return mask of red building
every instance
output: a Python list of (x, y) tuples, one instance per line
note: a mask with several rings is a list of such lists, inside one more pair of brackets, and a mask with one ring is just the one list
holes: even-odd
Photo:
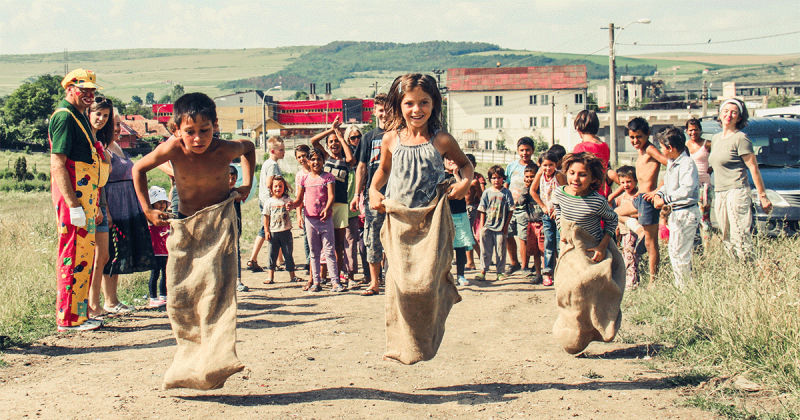
[(154, 117), (158, 122), (162, 124), (166, 124), (172, 116), (173, 112), (173, 104), (153, 104), (152, 109)]
[(277, 122), (285, 127), (281, 132), (281, 136), (312, 135), (328, 127), (338, 115), (345, 125), (355, 124), (360, 125), (371, 122), (374, 103), (373, 99), (343, 99), (341, 100), (317, 100), (295, 101), (278, 101), (275, 105), (275, 118)]

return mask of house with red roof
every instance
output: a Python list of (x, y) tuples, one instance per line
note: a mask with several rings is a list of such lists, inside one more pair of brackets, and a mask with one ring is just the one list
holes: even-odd
[(516, 141), (523, 136), (543, 137), (545, 141), (567, 144), (570, 136), (574, 137), (572, 123), (575, 114), (586, 108), (587, 88), (587, 74), (585, 65), (560, 66), (476, 68), (451, 68), (447, 72), (448, 106), (448, 124), (450, 132), (464, 148), (481, 149), (497, 149), (499, 141), (508, 149), (515, 150)]

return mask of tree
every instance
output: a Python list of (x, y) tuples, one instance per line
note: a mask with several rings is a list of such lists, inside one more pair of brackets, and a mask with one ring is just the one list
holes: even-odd
[(178, 84), (176, 84), (173, 88), (171, 97), (172, 99), (172, 103), (173, 103), (179, 98), (185, 94), (184, 89), (182, 85)]
[(24, 156), (20, 156), (16, 161), (14, 167), (14, 178), (19, 182), (24, 181), (27, 176), (27, 162)]
[(152, 119), (154, 116), (151, 107), (137, 103), (133, 101), (126, 105), (123, 115), (140, 115), (148, 119)]
[(120, 99), (116, 97), (109, 95), (103, 95), (105, 98), (111, 101), (113, 105), (116, 109), (121, 115), (129, 115), (126, 111), (127, 104), (125, 103)]
[(146, 94), (145, 103), (149, 105), (155, 104), (156, 103), (155, 100), (154, 93), (152, 92), (147, 92)]
[(777, 96), (770, 96), (768, 99), (768, 103), (767, 108), (774, 108), (785, 107), (789, 106), (792, 102), (793, 98), (787, 95), (779, 95)]
[(140, 105), (144, 104), (143, 103), (142, 99), (137, 95), (133, 95), (131, 99), (132, 99), (131, 103), (136, 103)]
[(33, 82), (23, 84), (5, 99), (3, 106), (4, 122), (7, 126), (4, 136), (4, 143), (12, 143), (16, 141), (34, 142), (43, 143), (47, 141), (47, 121), (61, 99), (65, 97), (65, 92), (60, 83), (62, 77), (49, 75), (41, 75)]
[(294, 99), (297, 100), (308, 100), (309, 96), (309, 95), (307, 92), (303, 91), (297, 91), (296, 93), (295, 91)]
[(168, 93), (166, 94), (164, 94), (157, 102), (157, 103), (162, 104), (172, 103), (171, 95)]

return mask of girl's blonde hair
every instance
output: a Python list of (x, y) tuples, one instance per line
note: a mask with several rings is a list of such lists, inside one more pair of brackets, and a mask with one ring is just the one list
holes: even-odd
[(432, 98), (433, 104), (433, 110), (427, 122), (427, 127), (430, 135), (442, 128), (442, 123), (441, 119), (442, 111), (442, 97), (436, 79), (429, 75), (417, 74), (406, 74), (396, 78), (392, 84), (387, 100), (385, 108), (386, 112), (386, 131), (399, 130), (406, 127), (406, 123), (402, 115), (401, 106), (403, 98), (407, 92), (419, 87)]

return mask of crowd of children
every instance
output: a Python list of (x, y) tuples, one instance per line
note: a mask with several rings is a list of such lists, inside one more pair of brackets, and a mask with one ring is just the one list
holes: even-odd
[[(618, 245), (625, 259), (628, 289), (639, 285), (639, 256), (648, 252), (650, 276), (657, 274), (659, 227), (672, 233), (668, 248), (677, 286), (684, 286), (691, 276), (691, 257), (701, 230), (707, 232), (707, 146), (699, 136), (700, 126), (697, 120), (687, 122), (688, 143), (682, 129), (672, 127), (655, 135), (663, 153), (651, 142), (648, 122), (637, 117), (628, 124), (629, 138), (639, 154), (635, 166), (608, 167), (608, 148), (596, 135), (599, 123), (593, 111), (582, 111), (574, 124), (583, 141), (570, 154), (558, 144), (536, 155), (534, 141), (526, 136), (517, 141), (518, 159), (504, 167), (490, 166), (486, 178), (474, 171), (475, 156), (464, 154), (452, 137), (440, 130), (441, 121), (431, 117), (441, 111), (441, 99), (426, 90), (426, 77), (406, 75), (396, 81), (398, 92), (375, 100), (379, 127), (364, 138), (354, 125), (345, 131), (337, 117), (331, 127), (312, 138), (310, 145), (300, 145), (293, 151), (299, 167), (291, 186), (282, 175), (279, 164), (286, 151), (280, 136), (267, 140), (268, 156), (260, 173), (258, 201), (263, 220), (246, 267), (255, 272), (263, 271), (256, 260), (264, 242), (268, 247), (267, 284), (274, 284), (275, 272), (283, 265), (291, 281), (305, 282), (303, 289), (313, 293), (323, 290), (323, 284), (330, 283), (330, 292), (342, 292), (369, 283), (364, 296), (378, 295), (384, 269), (379, 240), (380, 224), (375, 224), (385, 195), (411, 208), (426, 205), (435, 197), (437, 184), (451, 181), (450, 206), (455, 234), (456, 284), (469, 286), (466, 270), (480, 270), (473, 280), (484, 281), (493, 264), (496, 281), (518, 272), (534, 284), (554, 285), (553, 273), (559, 253), (559, 220), (572, 220), (599, 241), (591, 258), (600, 261), (611, 239)], [(169, 229), (156, 221), (149, 226), (158, 264), (150, 279), (150, 307), (166, 306), (166, 240)], [(149, 189), (149, 217), (165, 215), (171, 202), (162, 188), (154, 186)], [(294, 209), (307, 264), (295, 265), (292, 213)], [(359, 253), (363, 262), (364, 280), (355, 281)], [(238, 167), (230, 165), (230, 190), (234, 189)], [(657, 181), (661, 164), (667, 166), (667, 174), (660, 186)], [(308, 272), (307, 280), (294, 275), (304, 267)], [(239, 291), (246, 291), (239, 267)], [(473, 251), (479, 252), (480, 268), (475, 265)], [(386, 116), (384, 105), (394, 112)], [(402, 91), (404, 82), (410, 91)]]

